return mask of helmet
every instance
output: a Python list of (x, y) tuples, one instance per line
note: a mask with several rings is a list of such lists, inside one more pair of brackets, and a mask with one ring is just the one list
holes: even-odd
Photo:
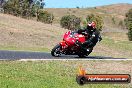
[(94, 28), (96, 27), (96, 23), (95, 22), (91, 22), (86, 25), (89, 26), (90, 28), (90, 26)]
[(93, 31), (94, 30), (96, 26), (95, 22), (91, 22), (87, 24), (87, 29), (90, 29), (88, 30)]

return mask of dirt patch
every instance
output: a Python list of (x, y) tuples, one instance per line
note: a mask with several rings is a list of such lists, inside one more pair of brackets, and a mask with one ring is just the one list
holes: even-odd
[(4, 14), (0, 14), (0, 20), (1, 18), (0, 25), (0, 33), (1, 31), (0, 39), (1, 45), (0, 43), (1, 47), (3, 45), (8, 45), (20, 47), (48, 47), (50, 49), (57, 43), (60, 41), (62, 36), (64, 32), (66, 32), (67, 31), (59, 26), (54, 25), (46, 24), (39, 22), (34, 21), (32, 20), (28, 20), (13, 16)]

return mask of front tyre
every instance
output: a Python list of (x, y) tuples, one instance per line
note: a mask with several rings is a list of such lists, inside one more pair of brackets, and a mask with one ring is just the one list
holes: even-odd
[(57, 57), (61, 56), (61, 51), (60, 53), (61, 47), (61, 46), (62, 45), (58, 44), (52, 49), (51, 54), (51, 55)]

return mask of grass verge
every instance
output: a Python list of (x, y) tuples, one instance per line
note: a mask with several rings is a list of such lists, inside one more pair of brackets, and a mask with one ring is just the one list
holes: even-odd
[[(74, 61), (68, 61), (64, 60), (66, 61), (0, 61), (0, 87), (3, 88), (81, 88), (79, 87), (84, 88), (122, 88), (131, 87), (131, 85), (129, 84), (90, 84), (82, 86), (79, 86), (76, 82), (75, 80), (77, 72), (78, 72), (78, 66), (81, 64), (86, 67), (89, 67), (89, 73), (93, 72), (94, 73), (100, 73), (102, 72), (107, 73), (111, 72), (111, 70), (107, 68), (113, 68), (113, 66), (109, 66), (109, 65), (113, 65), (113, 62), (113, 61)], [(101, 65), (108, 64), (108, 66), (106, 66), (105, 65), (105, 69), (103, 68), (98, 69), (99, 67), (96, 68), (95, 65), (98, 65), (99, 63), (101, 68)], [(126, 67), (127, 66), (123, 61), (123, 63), (119, 61), (119, 62), (114, 63), (116, 65), (114, 66), (119, 66), (120, 63), (121, 65), (120, 64), (121, 67), (124, 63)], [(116, 71), (116, 73), (118, 72), (122, 72), (123, 69), (119, 69), (118, 71), (116, 70), (112, 70), (112, 72)], [(132, 72), (127, 70), (124, 72), (132, 74)], [(126, 61), (128, 65), (132, 65), (131, 62), (128, 62)], [(129, 68), (128, 68), (129, 70), (131, 69)], [(103, 69), (103, 71), (100, 70)], [(103, 63), (105, 64), (102, 64)], [(124, 68), (125, 70), (125, 67)]]
[(39, 52), (50, 52), (50, 49), (42, 47), (43, 48), (39, 47), (23, 47), (9, 46), (0, 46), (0, 50), (7, 50), (20, 51), (27, 51), (34, 52), (32, 51)]
[(105, 37), (104, 38), (101, 42), (103, 44), (108, 46), (109, 47), (119, 49), (119, 50), (132, 51), (132, 42), (128, 41), (115, 41), (109, 38)]

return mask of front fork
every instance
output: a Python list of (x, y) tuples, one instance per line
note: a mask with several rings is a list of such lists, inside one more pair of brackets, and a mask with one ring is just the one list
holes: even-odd
[(68, 47), (68, 46), (65, 41), (61, 41), (60, 44), (63, 50), (64, 49)]
[(65, 54), (67, 50), (68, 46), (66, 42), (65, 41), (61, 41), (59, 44), (61, 45), (61, 52)]

